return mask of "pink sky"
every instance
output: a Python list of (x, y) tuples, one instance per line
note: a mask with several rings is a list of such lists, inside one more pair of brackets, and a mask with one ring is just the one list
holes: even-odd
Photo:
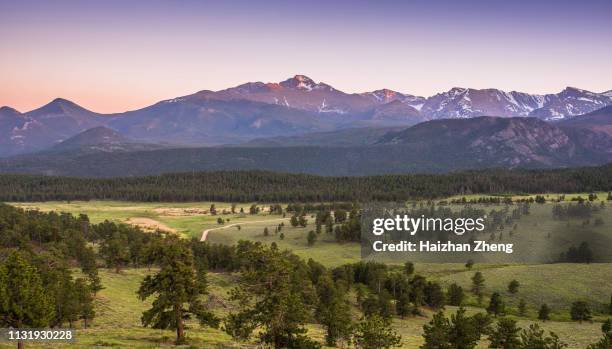
[(117, 112), (144, 107), (158, 101), (207, 89), (217, 90), (249, 81), (280, 81), (296, 74), (304, 74), (347, 92), (359, 92), (387, 88), (418, 95), (428, 96), (458, 86), (480, 88), (491, 87), (535, 93), (555, 93), (569, 85), (600, 92), (612, 89), (612, 30), (607, 18), (612, 6), (607, 1), (589, 1), (576, 5), (566, 2), (536, 1), (528, 6), (478, 0), (458, 3), (451, 1), (414, 2), (318, 1), (305, 3), (291, 1), (254, 3), (245, 1), (219, 2), (197, 1), (135, 1), (127, 3), (114, 0), (102, 3), (70, 1), (0, 1), (0, 105), (9, 105), (21, 111), (34, 109), (57, 97), (69, 99), (89, 109), (100, 112)]

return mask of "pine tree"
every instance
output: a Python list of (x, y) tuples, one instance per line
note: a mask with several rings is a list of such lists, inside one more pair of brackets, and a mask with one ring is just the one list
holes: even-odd
[(308, 246), (312, 246), (315, 244), (317, 237), (316, 233), (312, 230), (311, 230), (308, 232), (307, 239)]
[(91, 288), (82, 278), (75, 279), (75, 285), (77, 301), (79, 306), (78, 313), (78, 318), (83, 320), (83, 327), (87, 328), (90, 322), (95, 316), (95, 312), (93, 302), (93, 296)]
[(450, 349), (449, 337), (450, 323), (442, 311), (438, 311), (433, 317), (431, 321), (423, 326), (423, 332), (424, 344), (419, 348), (424, 349)]
[(305, 216), (304, 215), (300, 215), (298, 218), (298, 222), (301, 227), (306, 227), (307, 225), (307, 220)]
[(401, 341), (401, 336), (399, 335), (391, 328), (390, 321), (383, 318), (377, 315), (372, 315), (358, 324), (354, 335), (355, 342), (359, 348), (366, 349), (387, 349), (400, 346)]
[(168, 237), (163, 245), (150, 253), (154, 253), (153, 257), (160, 266), (161, 270), (154, 275), (149, 275), (143, 280), (137, 293), (139, 298), (144, 301), (150, 297), (155, 297), (151, 308), (143, 313), (141, 320), (144, 326), (149, 326), (162, 329), (171, 328), (176, 330), (176, 344), (185, 344), (184, 321), (193, 315), (198, 319), (201, 325), (208, 325), (214, 327), (218, 326), (218, 321), (214, 315), (206, 310), (201, 298), (206, 292), (206, 285), (205, 274), (201, 271), (197, 272), (195, 267), (191, 250), (185, 243), (177, 238)]
[(119, 273), (121, 269), (129, 260), (128, 242), (126, 237), (118, 231), (114, 231), (111, 236), (103, 240), (100, 247), (100, 252), (109, 267), (114, 268), (116, 273)]
[[(15, 251), (10, 253), (6, 260), (0, 266), (0, 326), (5, 327), (11, 327), (17, 329), (49, 326), (50, 322), (54, 315), (52, 300), (46, 291), (41, 280), (39, 273), (35, 267), (28, 262), (26, 257), (22, 253)], [(24, 341), (18, 341), (18, 348), (24, 348)]]
[(413, 314), (413, 307), (410, 301), (409, 295), (405, 292), (398, 297), (396, 304), (396, 314), (402, 318), (404, 318), (408, 316)]
[(316, 311), (317, 317), (326, 330), (326, 334), (325, 338), (327, 346), (336, 346), (338, 340), (342, 339), (346, 341), (350, 340), (351, 330), (351, 317), (350, 306), (343, 292), (333, 281), (329, 274), (324, 274), (319, 279), (317, 286), (318, 305)]
[(299, 225), (299, 221), (297, 215), (293, 215), (290, 220), (290, 223), (292, 227), (297, 227)]
[(522, 346), (521, 349), (561, 349), (567, 346), (565, 343), (561, 342), (556, 334), (550, 331), (550, 336), (546, 336), (538, 324), (531, 324), (528, 329), (524, 329), (521, 333), (521, 342)]
[(512, 280), (508, 285), (508, 291), (513, 294), (517, 293), (520, 286), (520, 283), (516, 280)]
[(410, 275), (414, 274), (415, 269), (414, 267), (414, 263), (407, 261), (404, 265), (404, 271), (407, 276), (412, 276)]
[(472, 269), (473, 265), (474, 265), (474, 261), (471, 259), (470, 259), (466, 262), (465, 267), (468, 269)]
[(550, 318), (550, 309), (547, 304), (543, 303), (541, 306), (538, 313), (538, 319), (544, 321), (549, 320)]
[(592, 317), (591, 312), (587, 303), (583, 301), (577, 301), (572, 303), (570, 312), (571, 318), (572, 320), (581, 322), (583, 321), (587, 321), (591, 320)]
[(302, 335), (306, 332), (304, 325), (309, 317), (309, 307), (312, 303), (311, 298), (315, 292), (309, 277), (307, 267), (304, 263), (289, 257), (287, 253), (272, 249), (259, 243), (246, 243), (238, 247), (238, 255), (245, 261), (241, 270), (240, 281), (237, 287), (232, 290), (230, 299), (242, 305), (237, 312), (231, 312), (226, 319), (224, 328), (226, 332), (235, 338), (248, 339), (256, 328), (258, 330), (260, 342), (275, 348), (292, 347), (299, 345), (313, 345), (311, 341)]
[(488, 318), (481, 318), (481, 314), (476, 314), (471, 317), (466, 316), (464, 307), (460, 307), (455, 314), (451, 315), (448, 341), (454, 346), (452, 348), (462, 349), (475, 348), (481, 336), (487, 329), (489, 325)]
[(502, 318), (498, 320), (496, 327), (493, 330), (489, 335), (489, 342), (490, 340), (489, 348), (512, 349), (521, 349), (521, 344), (519, 336), (520, 328), (518, 328), (515, 321), (511, 319), (506, 318)]
[(439, 283), (435, 282), (428, 282), (425, 288), (425, 300), (426, 304), (432, 308), (437, 309), (443, 307), (445, 304), (445, 296)]
[(484, 284), (485, 282), (484, 277), (483, 277), (481, 272), (476, 272), (472, 278), (472, 293), (478, 296), (481, 296), (484, 288)]
[(500, 294), (496, 292), (494, 292), (491, 296), (489, 305), (488, 305), (487, 309), (486, 309), (488, 313), (491, 313), (496, 317), (500, 314), (504, 313), (505, 309), (505, 306), (503, 302)]
[(470, 349), (475, 348), (482, 334), (489, 330), (490, 319), (486, 316), (479, 314), (470, 317), (465, 315), (465, 308), (460, 307), (455, 314), (451, 315), (450, 320), (446, 318), (444, 313), (441, 311), (435, 314), (432, 320), (427, 324), (423, 326), (423, 335), (425, 342), (420, 349)]
[(465, 295), (462, 287), (455, 283), (452, 283), (448, 288), (447, 293), (447, 297), (449, 305), (455, 306), (459, 306), (462, 305)]

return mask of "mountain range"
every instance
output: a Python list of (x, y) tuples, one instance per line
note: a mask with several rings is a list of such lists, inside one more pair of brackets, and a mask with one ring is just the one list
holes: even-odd
[(59, 98), (40, 108), (23, 113), (9, 107), (0, 107), (0, 156), (10, 156), (48, 150), (86, 130), (102, 126), (125, 138), (120, 142), (124, 148), (115, 150), (123, 151), (175, 147), (196, 147), (246, 143), (249, 148), (258, 139), (269, 139), (327, 133), (341, 130), (369, 128), (405, 127), (428, 121), (443, 119), (463, 119), (484, 116), (511, 117), (531, 117), (548, 121), (569, 120), (612, 104), (612, 91), (597, 93), (569, 87), (556, 94), (536, 95), (518, 92), (507, 92), (495, 89), (455, 88), (426, 98), (385, 89), (362, 93), (346, 93), (322, 82), (317, 83), (302, 74), (278, 83), (251, 82), (219, 91), (204, 90), (190, 95), (161, 101), (145, 108), (116, 114), (102, 114), (90, 111), (70, 101)]
[(252, 169), (325, 175), (347, 176), (413, 172), (430, 173), (497, 167), (504, 168), (551, 168), (599, 165), (612, 162), (612, 105), (593, 112), (562, 121), (549, 122), (533, 117), (496, 117), (484, 116), (471, 118), (430, 120), (408, 127), (375, 128), (371, 127), (351, 128), (289, 136), (262, 138), (233, 146), (199, 147), (178, 148), (137, 142), (104, 127), (96, 127), (42, 152), (14, 156), (0, 159), (0, 172), (95, 177), (138, 176), (177, 172), (224, 170), (248, 170)]

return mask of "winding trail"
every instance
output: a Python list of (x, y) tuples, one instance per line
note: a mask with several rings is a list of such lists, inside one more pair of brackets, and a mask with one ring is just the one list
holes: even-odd
[(267, 220), (251, 221), (247, 221), (229, 224), (230, 225), (225, 225), (221, 227), (206, 229), (202, 231), (201, 241), (206, 241), (208, 233), (211, 231), (224, 229), (239, 225), (249, 224), (256, 223), (264, 223), (268, 222), (283, 221), (291, 219), (289, 218), (278, 218), (276, 219)]

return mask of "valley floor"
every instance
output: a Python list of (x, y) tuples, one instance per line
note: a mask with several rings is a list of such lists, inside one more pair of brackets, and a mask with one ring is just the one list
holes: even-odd
[[(582, 349), (599, 338), (601, 321), (605, 320), (602, 309), (609, 303), (612, 290), (612, 263), (578, 264), (494, 264), (476, 263), (470, 271), (461, 263), (415, 263), (416, 272), (445, 286), (455, 282), (468, 291), (473, 273), (480, 270), (485, 278), (485, 304), (492, 292), (501, 292), (508, 307), (508, 312), (523, 328), (536, 321), (538, 307), (544, 302), (552, 307), (551, 321), (538, 322), (543, 329), (554, 331), (572, 349)], [(294, 229), (288, 222), (290, 214), (285, 217), (269, 214), (267, 205), (259, 204), (263, 211), (254, 215), (247, 214), (252, 204), (237, 204), (233, 214), (231, 204), (218, 202), (176, 203), (147, 203), (104, 201), (64, 202), (18, 203), (11, 204), (25, 208), (87, 214), (94, 223), (108, 220), (138, 225), (144, 228), (167, 230), (187, 238), (204, 239), (211, 243), (233, 244), (242, 239), (260, 241), (267, 243), (276, 242), (281, 249), (289, 249), (302, 258), (311, 258), (327, 266), (333, 266), (360, 261), (360, 246), (356, 243), (337, 244), (331, 234), (321, 233), (314, 246), (308, 246), (306, 237), (309, 231), (315, 229), (313, 217), (308, 217), (308, 226)], [(96, 297), (96, 318), (90, 328), (78, 328), (76, 343), (53, 346), (60, 348), (173, 348), (174, 332), (144, 328), (140, 325), (140, 315), (150, 304), (137, 300), (136, 293), (139, 283), (150, 270), (143, 269), (124, 269), (120, 274), (104, 269), (100, 273), (104, 288)], [(196, 348), (230, 348), (255, 347), (255, 342), (237, 343), (221, 330), (204, 328), (192, 323), (187, 332), (190, 346)], [(235, 283), (236, 275), (211, 272), (208, 276), (210, 293), (207, 305), (220, 315), (226, 314), (234, 308), (227, 295)], [(520, 221), (518, 229), (532, 245), (537, 243), (538, 234), (545, 235), (559, 230), (558, 224), (541, 218), (550, 215), (551, 205), (534, 205), (530, 215)], [(422, 342), (422, 327), (431, 319), (432, 311), (426, 309), (424, 317), (394, 318), (393, 325), (402, 336), (402, 348), (418, 348)], [(577, 323), (569, 320), (569, 305), (575, 300), (587, 300), (595, 308), (594, 322)], [(612, 221), (606, 221), (604, 226), (592, 229), (604, 239), (612, 239)], [(315, 324), (309, 324), (308, 335), (323, 341), (323, 329)], [(471, 294), (467, 299), (468, 312), (485, 311)], [(505, 290), (512, 279), (518, 280), (522, 286), (517, 294), (510, 294)], [(516, 317), (519, 299), (524, 299), (528, 305), (527, 316)], [(567, 224), (567, 234), (578, 234), (582, 231), (580, 225)], [(272, 231), (283, 221), (284, 240)], [(612, 209), (609, 203), (601, 215), (605, 220), (612, 216)], [(208, 213), (213, 203), (218, 215)], [(28, 343), (27, 347), (42, 348), (46, 346)], [(446, 314), (454, 312), (456, 307), (446, 307)], [(478, 348), (487, 348), (487, 342), (483, 340)], [(598, 251), (594, 245), (595, 252), (612, 254), (609, 250)], [(0, 342), (0, 348), (13, 347)], [(270, 234), (264, 235), (264, 228), (269, 228)], [(600, 198), (606, 198), (607, 193), (599, 193)], [(217, 222), (218, 218), (224, 219), (224, 225)], [(573, 195), (566, 195), (566, 200), (570, 200)]]

